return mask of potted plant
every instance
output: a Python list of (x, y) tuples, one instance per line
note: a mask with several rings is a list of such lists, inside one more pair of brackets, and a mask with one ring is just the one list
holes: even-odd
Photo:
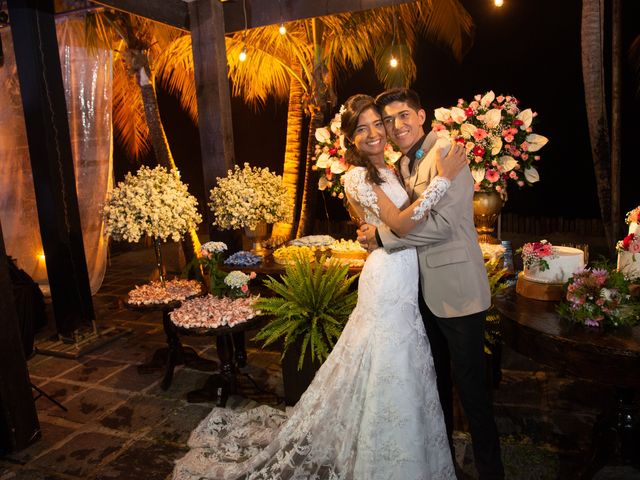
[(348, 276), (348, 266), (335, 262), (328, 262), (325, 267), (325, 256), (317, 263), (306, 257), (297, 257), (293, 263), (286, 266), (286, 270), (280, 281), (269, 276), (263, 284), (276, 295), (259, 299), (253, 306), (264, 314), (272, 316), (272, 320), (258, 332), (254, 339), (264, 342), (265, 346), (281, 340), (283, 345), (282, 359), (283, 379), (285, 391), (285, 401), (287, 405), (294, 405), (311, 382), (316, 370), (328, 356), (340, 335), (357, 301), (357, 292), (349, 289), (358, 275)]

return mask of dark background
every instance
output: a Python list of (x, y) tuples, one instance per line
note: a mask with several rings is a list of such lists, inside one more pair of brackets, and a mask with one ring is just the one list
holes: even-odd
[[(537, 165), (542, 180), (532, 187), (520, 189), (512, 184), (509, 188), (509, 199), (503, 211), (527, 215), (578, 218), (599, 218), (599, 211), (585, 109), (581, 66), (580, 27), (582, 2), (578, 0), (506, 0), (502, 8), (495, 8), (492, 0), (462, 0), (476, 23), (475, 42), (461, 63), (457, 63), (444, 47), (425, 39), (416, 53), (418, 68), (417, 80), (412, 86), (420, 95), (430, 123), (434, 108), (453, 106), (460, 97), (470, 100), (476, 94), (492, 90), (497, 94), (514, 95), (521, 101), (521, 106), (538, 112), (533, 132), (548, 136), (549, 142), (540, 152), (542, 159)], [(263, 109), (256, 111), (244, 105), (240, 98), (232, 101), (236, 162), (270, 167), (281, 174), (284, 151), (287, 105), (270, 101)], [(640, 104), (627, 56), (627, 50), (633, 38), (640, 34), (640, 0), (623, 0), (623, 88), (622, 111), (623, 132), (621, 210), (625, 212), (640, 204), (637, 179), (640, 172), (640, 159), (634, 144), (640, 124), (637, 114)], [(161, 111), (171, 146), (184, 179), (203, 206), (205, 201), (200, 172), (198, 131), (172, 98), (159, 90)], [(339, 106), (353, 93), (378, 94), (383, 88), (375, 78), (372, 66), (343, 77), (337, 88)], [(347, 218), (341, 203), (318, 192), (317, 218), (324, 218), (328, 211), (331, 219), (342, 220)], [(116, 179), (137, 165), (125, 157), (116, 144)], [(605, 55), (609, 58), (609, 45), (605, 45)]]

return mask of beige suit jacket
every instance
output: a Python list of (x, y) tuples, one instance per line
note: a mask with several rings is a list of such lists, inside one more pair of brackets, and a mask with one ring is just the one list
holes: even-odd
[[(407, 236), (399, 238), (385, 225), (379, 226), (379, 233), (385, 249), (391, 250), (403, 247), (417, 247), (423, 297), (428, 307), (436, 316), (445, 318), (465, 316), (487, 310), (491, 303), (488, 279), (473, 220), (473, 179), (469, 169), (465, 168), (459, 173), (441, 200), (431, 209), (428, 219), (419, 225)], [(422, 147), (426, 154), (421, 160), (416, 160), (409, 178), (404, 181), (412, 202), (424, 192), (432, 178), (437, 175), (435, 145), (437, 138), (433, 131), (426, 137)]]

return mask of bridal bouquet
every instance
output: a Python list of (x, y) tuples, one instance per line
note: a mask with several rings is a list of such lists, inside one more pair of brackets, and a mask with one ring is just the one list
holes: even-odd
[(498, 192), (505, 199), (507, 182), (510, 179), (520, 187), (533, 184), (539, 180), (539, 174), (534, 164), (541, 159), (537, 152), (549, 141), (546, 137), (533, 133), (532, 123), (537, 114), (530, 109), (520, 110), (519, 102), (515, 97), (500, 95), (496, 97), (492, 90), (482, 96), (477, 94), (470, 103), (460, 98), (456, 106), (449, 108), (439, 108), (435, 110), (435, 119), (432, 123), (432, 129), (440, 135), (451, 138), (465, 145), (472, 173), (475, 183), (474, 187), (476, 192)]
[(277, 175), (266, 168), (251, 167), (247, 162), (242, 168), (236, 165), (233, 170), (229, 170), (226, 177), (217, 179), (217, 186), (210, 191), (210, 208), (215, 217), (213, 223), (222, 229), (237, 229), (247, 227), (254, 230), (257, 224), (263, 221), (269, 224), (291, 220), (291, 207), (288, 202), (287, 193), (281, 176)]
[[(344, 136), (341, 131), (341, 116), (344, 110), (344, 106), (341, 106), (339, 111), (330, 122), (328, 126), (315, 129), (315, 151), (312, 159), (315, 163), (312, 168), (320, 173), (318, 185), (319, 191), (328, 190), (333, 197), (344, 198), (344, 188), (341, 180), (342, 176), (348, 168), (345, 158), (346, 149), (344, 142)], [(385, 160), (387, 164), (392, 165), (402, 156), (401, 152), (395, 151), (392, 145), (388, 144), (385, 147)]]
[(606, 268), (589, 268), (576, 272), (567, 284), (566, 300), (558, 306), (558, 314), (576, 323), (592, 327), (606, 327), (633, 326), (639, 323), (640, 317), (640, 304), (630, 296), (630, 283), (625, 277), (623, 273)]
[(190, 229), (195, 227), (203, 220), (197, 210), (197, 199), (188, 193), (187, 185), (180, 181), (177, 171), (170, 172), (161, 165), (151, 169), (143, 165), (134, 176), (129, 171), (123, 182), (119, 182), (110, 194), (102, 209), (106, 235), (110, 236), (115, 240), (124, 240), (136, 243), (144, 234), (164, 241), (169, 238), (178, 241)]

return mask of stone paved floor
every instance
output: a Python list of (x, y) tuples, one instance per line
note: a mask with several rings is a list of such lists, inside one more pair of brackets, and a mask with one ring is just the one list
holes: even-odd
[[(201, 386), (210, 374), (181, 366), (177, 367), (171, 388), (164, 392), (159, 385), (162, 372), (140, 375), (136, 367), (151, 358), (153, 353), (164, 344), (160, 313), (131, 312), (123, 308), (120, 298), (135, 284), (147, 281), (153, 261), (151, 249), (139, 249), (112, 256), (102, 288), (93, 298), (100, 329), (115, 326), (127, 329), (130, 333), (76, 360), (72, 360), (37, 354), (28, 361), (31, 381), (66, 406), (69, 411), (65, 412), (43, 397), (36, 402), (43, 437), (27, 449), (0, 458), (0, 480), (157, 479), (162, 480), (170, 476), (173, 461), (185, 453), (185, 444), (190, 432), (209, 411), (209, 403), (191, 404), (186, 401), (186, 393)], [(502, 438), (503, 453), (508, 479), (574, 479), (576, 467), (584, 462), (592, 425), (609, 392), (600, 386), (565, 378), (507, 350), (503, 360), (503, 382), (495, 394), (496, 415)], [(279, 354), (250, 345), (247, 372), (268, 389), (282, 395)], [(473, 464), (468, 435), (458, 430), (455, 437), (456, 457), (460, 468), (473, 478)], [(249, 390), (229, 399), (228, 408), (249, 408), (259, 403), (274, 403), (274, 397)], [(640, 471), (631, 467), (608, 467), (596, 474), (596, 479), (640, 479)], [(191, 346), (203, 357), (216, 358), (211, 337), (185, 337), (183, 343)], [(170, 252), (165, 254), (168, 265), (178, 262)], [(459, 430), (464, 430), (464, 421), (458, 420)]]

